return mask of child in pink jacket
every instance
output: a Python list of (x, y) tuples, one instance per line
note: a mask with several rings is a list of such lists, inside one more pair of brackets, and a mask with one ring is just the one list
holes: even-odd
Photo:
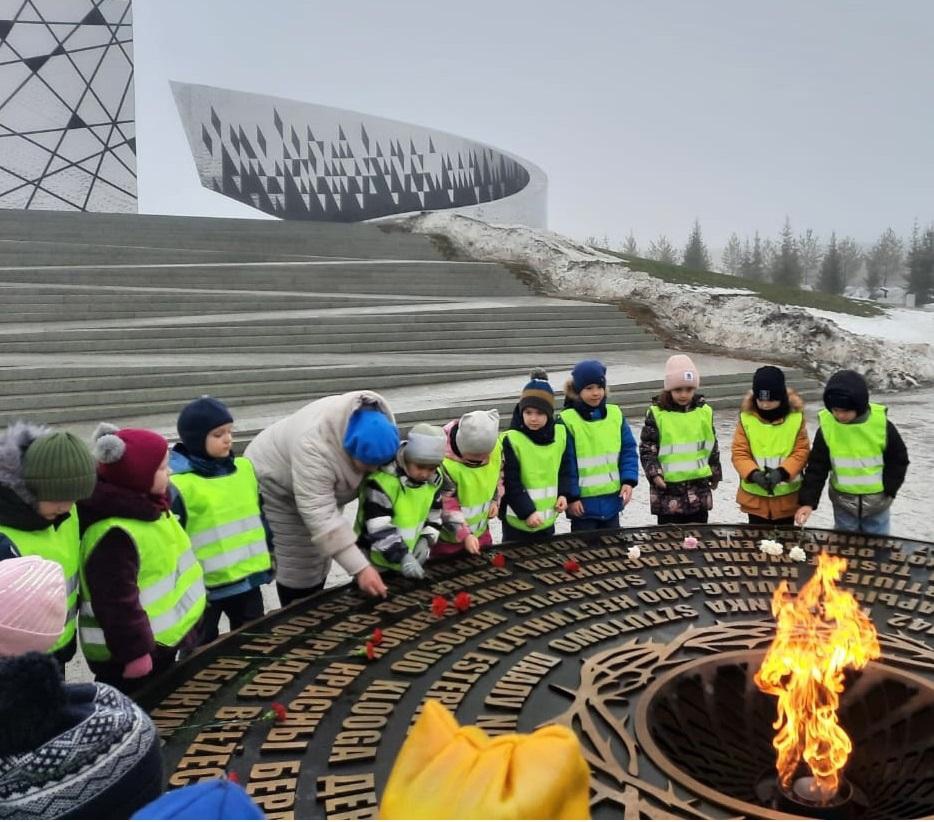
[(431, 550), (431, 558), (450, 557), (465, 551), (472, 554), (479, 554), (481, 549), (492, 545), (492, 536), (489, 530), (489, 519), (496, 517), (502, 495), (501, 472), (502, 451), (499, 439), (499, 413), (494, 409), (486, 411), (473, 411), (447, 424), (444, 428), (447, 440), (445, 458), (441, 467), (455, 489), (443, 498), (442, 529), (440, 538)]

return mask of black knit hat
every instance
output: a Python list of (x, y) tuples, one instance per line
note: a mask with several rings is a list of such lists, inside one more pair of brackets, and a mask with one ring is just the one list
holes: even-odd
[(756, 371), (753, 378), (753, 396), (755, 400), (772, 401), (777, 401), (781, 402), (787, 399), (787, 391), (784, 374), (781, 369), (773, 366), (763, 366)]
[(216, 399), (206, 395), (191, 402), (183, 409), (178, 418), (177, 427), (180, 439), (191, 454), (202, 457), (206, 456), (205, 447), (205, 441), (209, 432), (216, 428), (234, 422), (227, 405)]
[(828, 380), (823, 394), (824, 404), (829, 411), (835, 408), (856, 411), (858, 415), (865, 413), (869, 406), (869, 390), (866, 382), (862, 375), (852, 370), (841, 370), (832, 375)]

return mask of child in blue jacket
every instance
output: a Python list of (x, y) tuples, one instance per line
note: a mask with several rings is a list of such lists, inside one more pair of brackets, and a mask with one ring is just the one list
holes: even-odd
[(630, 500), (634, 488), (638, 483), (638, 453), (636, 441), (618, 405), (607, 405), (606, 366), (598, 360), (584, 360), (575, 365), (565, 386), (564, 409), (559, 416), (572, 436), (577, 465), (581, 500), (569, 504), (567, 512), (573, 532), (619, 527), (619, 515)]

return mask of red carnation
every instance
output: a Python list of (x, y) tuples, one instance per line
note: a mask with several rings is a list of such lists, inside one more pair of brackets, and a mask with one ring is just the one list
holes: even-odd
[(236, 772), (236, 771), (231, 770), (227, 772), (226, 777), (229, 782), (237, 784), (240, 784), (240, 780)]
[(284, 705), (278, 702), (274, 702), (270, 704), (275, 716), (276, 722), (283, 722), (287, 720), (288, 716), (287, 711)]
[(471, 597), (469, 593), (465, 591), (462, 591), (457, 593), (453, 601), (455, 608), (460, 612), (465, 612), (471, 607)]
[(381, 629), (377, 627), (373, 630), (371, 640), (372, 644), (378, 646), (383, 642), (383, 633)]
[(493, 566), (498, 568), (502, 568), (506, 566), (506, 558), (504, 554), (499, 552), (492, 556), (491, 563)]
[(431, 606), (432, 613), (437, 617), (443, 617), (448, 607), (449, 603), (447, 599), (441, 595), (437, 595), (432, 599)]
[(576, 572), (580, 570), (580, 565), (578, 561), (573, 558), (569, 558), (563, 563), (563, 567), (565, 571), (571, 573)]
[(370, 641), (365, 643), (364, 651), (366, 656), (368, 660), (372, 660), (376, 658), (376, 652), (374, 643)]

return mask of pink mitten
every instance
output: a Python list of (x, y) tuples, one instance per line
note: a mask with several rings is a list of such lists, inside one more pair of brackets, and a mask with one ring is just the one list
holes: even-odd
[(147, 654), (126, 664), (123, 671), (123, 677), (127, 679), (134, 679), (143, 677), (151, 673), (153, 666), (151, 655)]

